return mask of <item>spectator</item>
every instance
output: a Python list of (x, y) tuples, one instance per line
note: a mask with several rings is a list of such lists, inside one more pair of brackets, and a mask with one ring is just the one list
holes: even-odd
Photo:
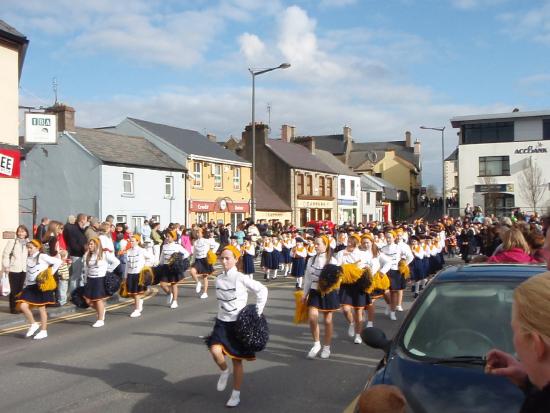
[(47, 233), (47, 229), (49, 222), (49, 218), (45, 217), (41, 218), (41, 223), (37, 228), (34, 238), (40, 240), (40, 241), (44, 238), (46, 231)]
[(502, 239), (502, 249), (488, 259), (488, 263), (526, 263), (528, 264), (537, 262), (537, 260), (530, 256), (530, 249), (528, 244), (520, 230), (515, 228), (504, 231), (501, 235)]
[(19, 225), (16, 230), (16, 238), (8, 241), (4, 248), (2, 256), (2, 271), (8, 274), (10, 286), (9, 305), (11, 314), (16, 314), (16, 297), (23, 289), (26, 276), (26, 264), (28, 253), (26, 245), (29, 241), (29, 231), (25, 225)]
[(97, 238), (99, 235), (99, 222), (98, 218), (92, 217), (91, 217), (89, 221), (89, 224), (85, 231), (85, 235), (87, 240), (88, 241), (93, 238)]
[(71, 262), (68, 294), (70, 295), (75, 288), (83, 284), (82, 275), (83, 265), (82, 258), (86, 250), (87, 242), (86, 237), (84, 232), (87, 224), (87, 217), (84, 213), (79, 213), (76, 218), (76, 223), (65, 225), (63, 236), (67, 244), (67, 248)]
[(143, 242), (146, 242), (150, 240), (151, 238), (151, 227), (148, 220), (145, 220), (144, 223), (141, 228), (141, 235)]

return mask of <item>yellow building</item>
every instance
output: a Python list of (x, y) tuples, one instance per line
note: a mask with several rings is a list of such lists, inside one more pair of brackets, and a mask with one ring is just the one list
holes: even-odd
[(0, 195), (0, 252), (3, 251), (6, 240), (15, 237), (15, 230), (19, 223), (19, 185), (20, 165), (18, 108), (19, 104), (18, 93), (19, 81), (28, 43), (27, 38), (0, 19), (0, 65), (2, 69), (0, 79)]

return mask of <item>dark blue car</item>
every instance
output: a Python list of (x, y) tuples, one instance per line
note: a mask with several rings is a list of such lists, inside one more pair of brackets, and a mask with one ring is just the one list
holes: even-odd
[(488, 413), (518, 413), (523, 399), (523, 393), (507, 379), (484, 374), (485, 356), (489, 349), (496, 348), (514, 354), (512, 334), (510, 323), (514, 288), (528, 277), (545, 271), (544, 267), (536, 265), (512, 265), (480, 264), (450, 267), (439, 273), (416, 301), (393, 340), (388, 340), (380, 329), (373, 328), (365, 329), (362, 334), (364, 342), (372, 347), (384, 350), (385, 354), (367, 385), (391, 384), (399, 387), (407, 399), (410, 411), (417, 413), (461, 413), (465, 412)]

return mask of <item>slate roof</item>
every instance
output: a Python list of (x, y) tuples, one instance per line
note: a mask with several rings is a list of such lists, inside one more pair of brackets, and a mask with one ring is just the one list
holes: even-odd
[(444, 160), (447, 161), (454, 161), (458, 160), (458, 147)]
[(157, 169), (183, 171), (187, 171), (183, 166), (179, 165), (163, 152), (144, 138), (123, 135), (86, 128), (81, 128), (77, 127), (75, 132), (69, 132), (70, 136), (72, 137), (86, 149), (104, 163), (114, 165), (124, 165)]
[(275, 155), (289, 166), (295, 168), (310, 170), (335, 174), (339, 173), (327, 165), (317, 156), (311, 153), (309, 149), (299, 144), (283, 142), (282, 140), (270, 139), (268, 141), (267, 148), (272, 151)]
[(420, 160), (418, 156), (414, 154), (414, 148), (406, 147), (405, 141), (389, 141), (385, 142), (354, 142), (352, 148), (352, 152), (383, 151), (394, 150), (398, 156), (415, 165), (419, 168), (419, 164)]
[(182, 151), (189, 155), (195, 155), (212, 158), (244, 163), (249, 163), (234, 153), (226, 149), (218, 143), (211, 141), (203, 135), (196, 131), (142, 120), (134, 118), (127, 118), (127, 119), (148, 131), (158, 137), (170, 143)]
[(360, 179), (361, 189), (362, 191), (375, 192), (381, 192), (383, 191), (383, 187), (379, 184), (373, 180), (368, 176), (362, 175)]
[(315, 153), (322, 161), (324, 163), (334, 170), (340, 175), (344, 175), (357, 177), (358, 175), (346, 165), (338, 159), (330, 152), (325, 150), (321, 150), (316, 148)]
[(272, 190), (264, 181), (257, 177), (256, 178), (256, 186), (255, 190), (256, 196), (256, 209), (262, 211), (278, 211), (287, 212), (292, 211), (291, 207), (276, 194)]
[[(343, 134), (335, 135), (327, 135), (311, 136), (315, 141), (315, 147), (327, 151), (333, 154), (341, 154), (345, 153), (345, 143)], [(301, 137), (296, 137), (296, 139), (306, 138), (309, 136), (299, 136)]]
[(2, 35), (7, 35), (14, 40), (13, 38), (17, 38), (19, 39), (21, 43), (27, 41), (26, 36), (15, 29), (4, 21), (0, 19), (0, 31)]
[[(350, 152), (348, 160), (349, 166), (354, 169), (358, 168), (362, 164), (366, 161), (371, 161), (374, 166), (378, 161), (383, 159), (385, 155), (385, 151), (381, 150), (373, 150), (371, 151), (362, 151)], [(376, 158), (371, 158), (373, 152), (376, 156)], [(373, 160), (377, 160), (374, 163)]]

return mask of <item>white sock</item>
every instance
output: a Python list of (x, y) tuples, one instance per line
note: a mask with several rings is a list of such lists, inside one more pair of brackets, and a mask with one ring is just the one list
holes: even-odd
[(301, 289), (302, 285), (303, 277), (298, 277), (297, 279), (298, 283), (298, 285)]
[(322, 348), (321, 347), (320, 341), (315, 341), (314, 343), (314, 347)]
[(416, 281), (415, 284), (414, 288), (414, 292), (417, 293), (419, 292), (420, 285), (420, 281)]
[(422, 281), (422, 288), (424, 288), (426, 286), (427, 280), (425, 277)]
[(240, 391), (238, 390), (233, 390), (231, 395), (232, 399), (234, 397), (240, 398)]
[(253, 274), (248, 274), (249, 277), (252, 281), (253, 279)]

